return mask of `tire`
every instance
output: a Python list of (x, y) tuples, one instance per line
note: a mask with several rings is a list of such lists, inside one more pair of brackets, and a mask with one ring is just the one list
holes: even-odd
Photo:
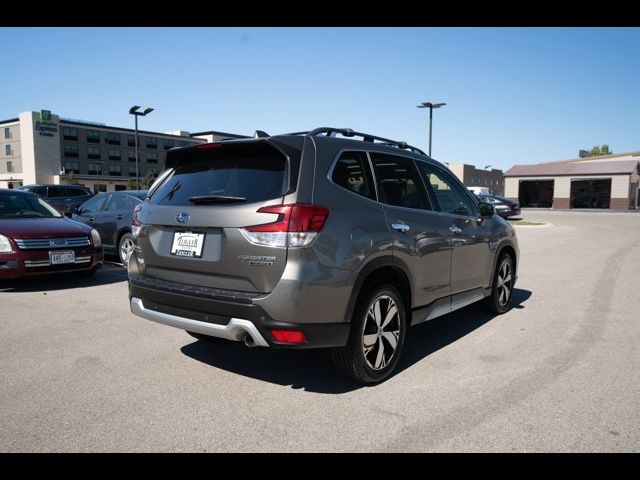
[[(407, 325), (405, 305), (402, 298), (397, 289), (389, 285), (382, 285), (374, 289), (358, 300), (352, 320), (352, 326), (347, 346), (332, 350), (332, 357), (334, 364), (339, 372), (349, 378), (363, 384), (373, 384), (381, 382), (388, 378), (393, 371), (402, 353)], [(393, 345), (394, 339), (396, 344), (394, 350)], [(395, 308), (395, 315), (391, 312)]]
[(223, 341), (223, 339), (193, 332), (187, 331), (185, 330), (189, 335), (199, 340), (207, 342), (218, 342)]
[(491, 294), (485, 300), (485, 304), (489, 311), (498, 314), (502, 314), (510, 310), (512, 306), (512, 302), (514, 282), (514, 266), (512, 257), (507, 253), (502, 253), (498, 261), (494, 276)]
[(118, 243), (118, 255), (120, 262), (126, 266), (135, 245), (132, 234), (128, 232), (122, 235)]

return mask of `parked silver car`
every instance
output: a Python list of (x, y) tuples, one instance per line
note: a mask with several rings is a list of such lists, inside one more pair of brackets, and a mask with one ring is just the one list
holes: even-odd
[(323, 128), (307, 132), (205, 144), (168, 151), (166, 169), (149, 191), (149, 197), (134, 217), (136, 247), (128, 266), (131, 311), (142, 317), (186, 330), (197, 337), (244, 341), (248, 346), (300, 348), (332, 347), (335, 366), (349, 377), (365, 384), (384, 381), (397, 365), (408, 328), (481, 300), (496, 314), (510, 309), (519, 252), (514, 229), (495, 213), (492, 204), (480, 203), (445, 166), (405, 143), (345, 129)]

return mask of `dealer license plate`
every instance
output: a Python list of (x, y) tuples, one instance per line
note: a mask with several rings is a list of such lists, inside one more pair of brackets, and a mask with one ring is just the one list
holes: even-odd
[(175, 232), (170, 253), (177, 256), (192, 258), (202, 258), (203, 254), (203, 249), (206, 233), (201, 233), (186, 231), (181, 231), (179, 232)]

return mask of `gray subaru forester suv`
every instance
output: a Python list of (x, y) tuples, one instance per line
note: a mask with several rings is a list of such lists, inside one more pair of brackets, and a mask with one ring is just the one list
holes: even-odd
[(398, 362), (409, 326), (419, 324), (481, 300), (495, 313), (505, 313), (511, 305), (519, 251), (514, 229), (497, 214), (491, 204), (480, 203), (445, 166), (405, 143), (345, 129), (323, 128), (269, 137), (261, 131), (252, 139), (232, 140), (168, 150), (166, 168), (149, 191), (147, 200), (134, 211), (133, 230), (136, 246), (128, 266), (130, 308), (138, 316), (185, 330), (200, 340), (222, 339), (244, 341), (246, 345), (273, 348), (331, 348), (335, 365), (341, 372), (360, 383), (377, 383), (389, 377)]

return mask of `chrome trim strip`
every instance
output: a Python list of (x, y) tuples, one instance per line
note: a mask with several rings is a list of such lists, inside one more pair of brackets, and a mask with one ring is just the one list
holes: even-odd
[[(61, 249), (79, 247), (88, 246), (90, 245), (90, 241), (88, 237), (61, 237), (57, 238), (39, 238), (15, 239), (16, 244), (21, 250), (38, 249)], [(54, 245), (50, 244), (54, 241)]]
[[(25, 260), (24, 263), (25, 267), (31, 268), (40, 267), (47, 267), (51, 265), (49, 260), (43, 260), (37, 261)], [(83, 263), (87, 263), (91, 262), (91, 256), (84, 256), (80, 257), (76, 257), (75, 263), (61, 264), (59, 265), (73, 265)]]
[(197, 333), (235, 341), (242, 341), (244, 334), (249, 334), (257, 346), (269, 347), (269, 345), (259, 332), (252, 322), (244, 319), (232, 318), (227, 325), (221, 325), (208, 323), (164, 313), (148, 309), (144, 305), (141, 299), (132, 296), (130, 303), (131, 311), (136, 315), (146, 319), (177, 328)]

